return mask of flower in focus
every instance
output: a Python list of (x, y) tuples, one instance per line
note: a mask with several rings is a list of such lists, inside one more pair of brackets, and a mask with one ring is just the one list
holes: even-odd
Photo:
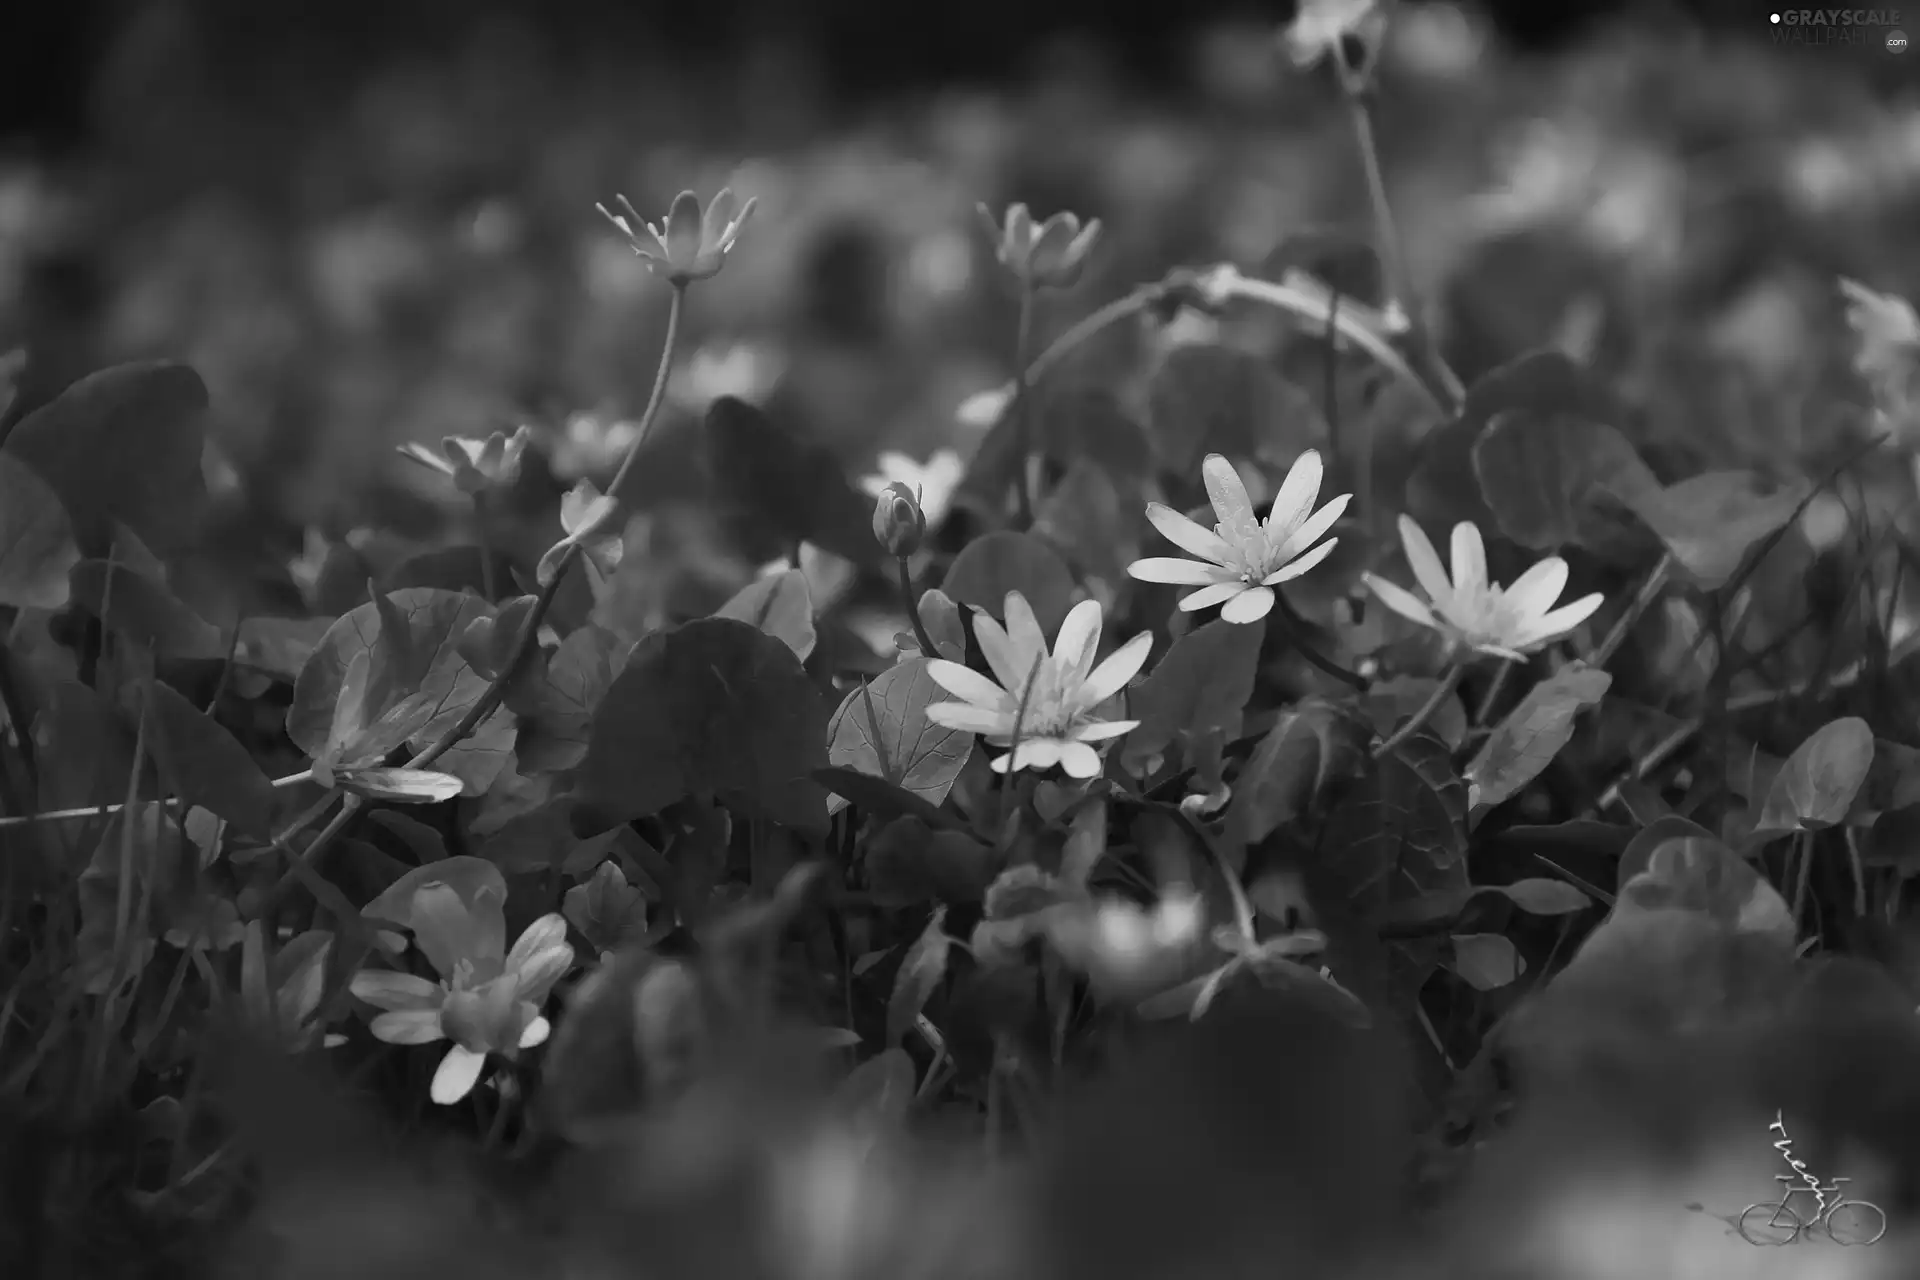
[(1075, 605), (1063, 622), (1050, 655), (1033, 608), (1018, 591), (1005, 597), (1005, 628), (983, 612), (975, 615), (974, 632), (994, 677), (990, 679), (957, 662), (933, 657), (927, 666), (930, 678), (961, 701), (936, 703), (926, 708), (927, 719), (944, 727), (982, 735), (990, 745), (1006, 749), (1018, 738), (1016, 750), (991, 762), (995, 772), (1060, 765), (1070, 777), (1091, 778), (1100, 774), (1100, 760), (1091, 743), (1113, 739), (1137, 726), (1138, 720), (1099, 720), (1094, 713), (1139, 673), (1152, 644), (1151, 633), (1138, 634), (1095, 667), (1102, 622), (1101, 605), (1091, 600)]
[(1220, 454), (1208, 455), (1203, 464), (1203, 477), (1218, 523), (1212, 531), (1159, 502), (1147, 506), (1148, 519), (1162, 535), (1199, 560), (1168, 557), (1141, 559), (1128, 566), (1129, 575), (1141, 581), (1201, 587), (1181, 600), (1180, 609), (1189, 612), (1220, 604), (1224, 621), (1249, 624), (1264, 618), (1273, 606), (1273, 586), (1297, 578), (1323, 561), (1338, 543), (1337, 537), (1320, 541), (1345, 510), (1352, 495), (1342, 494), (1315, 510), (1323, 477), (1323, 465), (1318, 451), (1307, 450), (1295, 461), (1277, 494), (1265, 524), (1256, 518), (1245, 484), (1230, 463)]
[(523, 455), (531, 436), (531, 430), (523, 424), (511, 436), (495, 431), (483, 441), (477, 438), (450, 436), (443, 438), (438, 456), (418, 442), (400, 446), (398, 451), (409, 459), (452, 478), (460, 492), (475, 496), (490, 489), (511, 487), (519, 475)]
[(702, 211), (698, 197), (692, 191), (683, 191), (674, 199), (662, 229), (642, 218), (624, 195), (616, 198), (624, 214), (615, 214), (602, 205), (596, 207), (624, 233), (635, 252), (645, 260), (650, 269), (679, 286), (717, 275), (754, 208), (756, 201), (751, 197), (741, 206), (729, 189), (722, 189)]
[(1386, 23), (1386, 13), (1378, 0), (1300, 0), (1294, 21), (1283, 32), (1282, 41), (1292, 61), (1300, 68), (1310, 67), (1336, 48), (1342, 39), (1352, 36), (1362, 41), (1370, 51), (1377, 47)]
[(965, 464), (958, 452), (950, 447), (938, 450), (923, 464), (900, 452), (886, 450), (877, 459), (878, 473), (861, 478), (860, 489), (876, 499), (894, 483), (902, 484), (915, 494), (927, 528), (937, 528), (951, 508), (952, 499), (965, 474)]
[(623, 556), (622, 530), (609, 527), (619, 505), (611, 494), (602, 495), (591, 481), (583, 479), (560, 502), (560, 519), (565, 536), (551, 547), (538, 564), (536, 576), (539, 586), (547, 587), (572, 547), (577, 546), (595, 599), (599, 600)]
[(872, 526), (876, 540), (893, 558), (906, 560), (919, 550), (927, 523), (921, 505), (907, 485), (896, 481), (887, 485), (877, 497)]
[(471, 905), (450, 885), (438, 881), (422, 886), (415, 894), (411, 917), (417, 944), (441, 977), (437, 983), (407, 973), (363, 969), (350, 982), (353, 995), (383, 1010), (370, 1024), (375, 1037), (390, 1044), (415, 1045), (453, 1040), (434, 1077), (430, 1097), (437, 1104), (454, 1104), (473, 1090), (489, 1053), (509, 1058), (546, 1040), (551, 1028), (540, 1008), (575, 959), (561, 914), (541, 916), (506, 951), (503, 906), (498, 891), (483, 888)]
[(1451, 546), (1452, 578), (1428, 538), (1415, 521), (1403, 513), (1398, 522), (1408, 564), (1429, 600), (1425, 602), (1401, 587), (1368, 573), (1364, 581), (1384, 605), (1414, 622), (1441, 632), (1452, 642), (1486, 654), (1514, 660), (1575, 628), (1593, 614), (1604, 599), (1596, 592), (1559, 608), (1553, 607), (1567, 584), (1568, 566), (1558, 555), (1537, 562), (1505, 589), (1489, 581), (1482, 535), (1474, 524), (1464, 521), (1454, 527)]
[(1077, 214), (1061, 210), (1036, 226), (1024, 202), (1010, 205), (1002, 222), (982, 203), (977, 210), (995, 247), (997, 260), (1027, 287), (1066, 289), (1077, 282), (1102, 228), (1097, 217), (1082, 225)]

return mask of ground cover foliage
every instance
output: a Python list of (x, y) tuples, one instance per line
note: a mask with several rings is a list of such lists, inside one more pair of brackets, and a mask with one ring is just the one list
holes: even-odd
[[(165, 358), (102, 367), (10, 422), (0, 449), (0, 792), (4, 890), (0, 1067), (9, 1275), (480, 1275), (1901, 1275), (1920, 1189), (1916, 970), (1906, 935), (1913, 813), (1920, 802), (1910, 589), (1920, 325), (1894, 281), (1821, 275), (1832, 357), (1765, 381), (1748, 356), (1780, 348), (1777, 280), (1697, 333), (1651, 328), (1646, 298), (1563, 297), (1556, 321), (1463, 377), (1435, 330), (1387, 195), (1373, 119), (1394, 14), (1356, 4), (1309, 7), (1272, 50), (1338, 107), (1373, 220), (1363, 289), (1332, 268), (1181, 265), (1096, 307), (1080, 300), (1123, 227), (1094, 217), (982, 204), (971, 228), (1002, 285), (1005, 382), (966, 401), (967, 446), (861, 458), (743, 386), (686, 400), (685, 333), (773, 223), (757, 200), (687, 192), (656, 210), (608, 192), (594, 231), (634, 262), (662, 316), (632, 417), (557, 431), (514, 426), (403, 446), (388, 460), (433, 494), (438, 527), (308, 537), (264, 582), (233, 513), (261, 506), (209, 441), (218, 403), (193, 365)], [(1802, 1166), (1846, 1178), (1884, 1230), (1800, 1205), (1806, 1236), (1755, 1241), (1750, 1213)], [(697, 519), (646, 501), (698, 475)]]

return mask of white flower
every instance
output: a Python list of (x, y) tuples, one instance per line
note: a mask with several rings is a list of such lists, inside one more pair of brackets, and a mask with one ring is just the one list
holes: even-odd
[(1219, 524), (1211, 531), (1161, 503), (1148, 504), (1147, 517), (1161, 534), (1198, 559), (1148, 558), (1130, 564), (1128, 574), (1141, 581), (1201, 587), (1179, 603), (1186, 612), (1223, 604), (1221, 617), (1231, 623), (1250, 623), (1263, 619), (1273, 606), (1273, 586), (1303, 575), (1326, 558), (1339, 539), (1320, 540), (1344, 512), (1352, 495), (1341, 495), (1314, 511), (1323, 478), (1323, 465), (1318, 451), (1308, 450), (1297, 459), (1280, 488), (1264, 525), (1256, 517), (1245, 485), (1230, 463), (1220, 454), (1208, 455), (1203, 464), (1203, 478)]
[(878, 473), (861, 478), (860, 488), (867, 495), (877, 499), (890, 483), (902, 483), (915, 493), (928, 529), (936, 528), (951, 508), (952, 498), (965, 474), (966, 464), (955, 449), (944, 448), (937, 451), (922, 464), (905, 454), (895, 451), (882, 452), (877, 459)]
[(1567, 584), (1568, 566), (1558, 555), (1537, 562), (1505, 589), (1489, 581), (1482, 535), (1473, 523), (1462, 521), (1453, 528), (1451, 548), (1452, 572), (1451, 579), (1429, 539), (1414, 520), (1402, 514), (1399, 527), (1409, 566), (1431, 602), (1424, 602), (1405, 589), (1368, 573), (1365, 584), (1392, 610), (1479, 652), (1514, 660), (1577, 627), (1596, 611), (1604, 597), (1596, 592), (1557, 609), (1553, 607)]
[(1006, 628), (983, 613), (975, 614), (974, 632), (994, 676), (993, 680), (961, 664), (938, 658), (929, 661), (928, 674), (937, 684), (963, 701), (929, 705), (925, 716), (937, 725), (984, 736), (990, 745), (1006, 748), (1018, 737), (1017, 752), (993, 760), (993, 771), (1059, 766), (1076, 779), (1096, 777), (1102, 765), (1091, 743), (1115, 738), (1137, 726), (1138, 720), (1108, 721), (1095, 718), (1094, 711), (1120, 691), (1143, 666), (1152, 643), (1150, 632), (1135, 636), (1096, 667), (1094, 663), (1103, 621), (1099, 602), (1087, 600), (1074, 607), (1063, 622), (1051, 654), (1031, 606), (1019, 592), (1009, 592), (1005, 604)]
[(963, 425), (976, 430), (986, 430), (995, 426), (1006, 411), (1013, 398), (1015, 387), (1012, 382), (973, 394), (961, 403), (956, 410), (956, 419)]

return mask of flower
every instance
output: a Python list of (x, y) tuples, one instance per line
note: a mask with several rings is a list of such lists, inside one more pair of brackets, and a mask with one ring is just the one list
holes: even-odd
[(1204, 902), (1189, 887), (1173, 886), (1150, 908), (1121, 897), (1103, 898), (1091, 902), (1087, 911), (1056, 911), (1049, 923), (1048, 936), (1061, 958), (1092, 979), (1096, 987), (1110, 990), (1145, 985), (1155, 977), (1176, 977), (1185, 952), (1202, 937), (1206, 919)]
[(1147, 518), (1165, 537), (1200, 560), (1149, 557), (1129, 565), (1128, 574), (1141, 581), (1201, 587), (1180, 601), (1181, 610), (1193, 611), (1221, 603), (1223, 620), (1249, 624), (1264, 618), (1273, 606), (1273, 586), (1300, 576), (1327, 558), (1339, 539), (1320, 540), (1344, 512), (1352, 495), (1344, 493), (1314, 511), (1323, 477), (1323, 465), (1318, 451), (1307, 450), (1295, 461), (1279, 490), (1264, 525), (1255, 517), (1245, 484), (1223, 455), (1208, 455), (1202, 468), (1208, 494), (1220, 523), (1211, 531), (1161, 503), (1148, 504)]
[(970, 396), (956, 408), (955, 417), (964, 426), (977, 430), (988, 430), (997, 424), (1011, 403), (1016, 390), (1015, 383), (1010, 382), (981, 391)]
[(564, 481), (612, 472), (620, 463), (639, 435), (638, 421), (617, 419), (594, 413), (574, 413), (567, 418), (564, 428), (550, 433), (546, 443), (550, 455), (549, 464), (555, 476)]
[(594, 597), (597, 601), (605, 590), (609, 579), (622, 560), (623, 542), (620, 531), (606, 532), (606, 527), (617, 511), (618, 501), (610, 494), (602, 495), (591, 481), (583, 479), (560, 501), (560, 519), (565, 536), (548, 550), (537, 566), (536, 579), (543, 588), (548, 585), (572, 547), (578, 546)]
[(417, 1045), (453, 1040), (434, 1076), (431, 1099), (441, 1105), (454, 1104), (473, 1090), (489, 1053), (509, 1057), (545, 1041), (551, 1026), (540, 1010), (555, 984), (573, 964), (574, 951), (565, 940), (567, 923), (557, 912), (534, 921), (507, 952), (502, 901), (496, 889), (482, 889), (469, 905), (453, 887), (437, 880), (421, 887), (413, 897), (412, 922), (417, 944), (443, 979), (437, 983), (407, 973), (363, 969), (350, 982), (353, 995), (383, 1010), (370, 1024), (375, 1037), (390, 1044)]
[(698, 197), (690, 190), (677, 195), (664, 222), (664, 230), (641, 218), (624, 195), (616, 197), (624, 215), (612, 213), (603, 205), (595, 206), (626, 236), (635, 253), (645, 260), (649, 268), (679, 287), (717, 274), (756, 205), (753, 197), (737, 207), (732, 190), (723, 188), (702, 211)]
[(1431, 603), (1424, 602), (1401, 587), (1368, 573), (1364, 582), (1386, 606), (1413, 621), (1443, 633), (1456, 645), (1465, 645), (1482, 653), (1514, 660), (1578, 626), (1596, 611), (1604, 597), (1596, 592), (1557, 609), (1553, 607), (1566, 585), (1569, 566), (1557, 555), (1537, 562), (1505, 589), (1489, 581), (1482, 535), (1472, 522), (1459, 522), (1452, 531), (1452, 579), (1428, 538), (1415, 521), (1403, 514), (1398, 522), (1408, 564)]
[(1879, 426), (1909, 446), (1920, 440), (1920, 318), (1908, 302), (1896, 296), (1877, 293), (1854, 281), (1842, 278), (1838, 285), (1847, 303), (1846, 319), (1854, 335), (1853, 365), (1872, 392)]
[(1093, 665), (1102, 627), (1102, 607), (1092, 599), (1076, 605), (1063, 621), (1051, 654), (1032, 608), (1020, 592), (1009, 592), (1005, 601), (1005, 628), (982, 612), (975, 615), (974, 633), (993, 674), (993, 680), (959, 663), (939, 658), (930, 659), (927, 673), (941, 687), (963, 701), (935, 703), (926, 709), (927, 719), (944, 727), (982, 735), (992, 746), (1007, 747), (1018, 737), (1017, 750), (992, 761), (993, 771), (1060, 766), (1073, 778), (1093, 778), (1102, 768), (1091, 743), (1115, 738), (1139, 725), (1135, 720), (1112, 721), (1095, 718), (1095, 710), (1116, 694), (1141, 670), (1152, 644), (1151, 633), (1139, 633), (1097, 666)]
[(1034, 288), (1070, 288), (1077, 282), (1102, 228), (1097, 217), (1082, 225), (1077, 214), (1065, 211), (1057, 212), (1036, 227), (1025, 203), (1016, 203), (1008, 207), (1004, 220), (997, 220), (985, 204), (978, 205), (978, 213), (995, 245), (996, 258), (1025, 285)]
[(1283, 32), (1282, 41), (1295, 65), (1301, 68), (1311, 67), (1349, 35), (1359, 38), (1370, 50), (1377, 47), (1386, 24), (1386, 15), (1378, 0), (1301, 0), (1294, 21)]
[(872, 524), (875, 538), (888, 553), (898, 559), (906, 559), (918, 552), (926, 527), (926, 519), (913, 491), (906, 485), (897, 481), (887, 485), (877, 499)]
[(864, 493), (877, 498), (893, 483), (903, 484), (915, 494), (928, 528), (937, 528), (951, 508), (952, 500), (965, 474), (965, 464), (957, 450), (943, 447), (921, 463), (902, 453), (894, 451), (881, 452), (876, 461), (878, 472), (862, 478), (860, 488)]
[(452, 478), (460, 491), (469, 495), (478, 495), (490, 489), (510, 487), (519, 475), (522, 457), (531, 437), (531, 429), (522, 425), (510, 437), (498, 431), (492, 433), (483, 441), (477, 438), (449, 436), (443, 438), (439, 456), (417, 442), (401, 446), (397, 449), (403, 456)]

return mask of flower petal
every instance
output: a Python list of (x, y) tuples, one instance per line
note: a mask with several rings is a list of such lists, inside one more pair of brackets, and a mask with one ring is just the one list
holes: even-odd
[(1063, 744), (1061, 748), (1060, 765), (1070, 777), (1083, 780), (1097, 777), (1101, 772), (1101, 764), (1098, 754), (1093, 747), (1080, 740)]
[(1204, 587), (1182, 598), (1179, 604), (1180, 611), (1191, 612), (1210, 607), (1231, 599), (1248, 589), (1245, 583), (1233, 580)]
[(1567, 564), (1561, 557), (1551, 556), (1537, 562), (1516, 579), (1505, 591), (1505, 597), (1520, 617), (1529, 619), (1542, 617), (1550, 610), (1565, 588), (1569, 572)]
[(1152, 633), (1142, 632), (1113, 652), (1091, 672), (1073, 695), (1077, 707), (1083, 711), (1090, 710), (1118, 693), (1142, 668), (1152, 647)]
[(1151, 557), (1132, 562), (1127, 569), (1128, 575), (1139, 581), (1164, 584), (1202, 586), (1220, 581), (1229, 571), (1216, 565), (1195, 560), (1167, 557)]
[(1598, 609), (1604, 598), (1601, 593), (1593, 593), (1526, 623), (1516, 629), (1518, 634), (1510, 638), (1516, 648), (1534, 648), (1569, 632), (1584, 622)]
[(1258, 536), (1259, 526), (1245, 484), (1232, 464), (1222, 454), (1209, 454), (1203, 462), (1202, 476), (1210, 502), (1229, 541), (1247, 542)]
[(519, 998), (537, 1007), (544, 1002), (557, 982), (573, 965), (575, 954), (571, 945), (563, 942), (546, 950), (533, 954), (516, 970), (519, 983)]
[(939, 726), (963, 732), (989, 735), (1010, 733), (1015, 712), (994, 710), (960, 702), (943, 702), (930, 705), (922, 712), (928, 721)]
[(1234, 624), (1249, 624), (1263, 619), (1273, 609), (1274, 591), (1265, 585), (1251, 588), (1237, 595), (1222, 607), (1221, 619)]
[(1007, 592), (1004, 607), (1004, 618), (1016, 665), (1017, 683), (1007, 687), (1009, 692), (1015, 693), (1024, 688), (1036, 659), (1048, 655), (1046, 639), (1031, 605), (1019, 591)]
[(376, 1038), (386, 1043), (401, 1045), (417, 1045), (430, 1043), (445, 1038), (437, 1009), (412, 1009), (386, 1012), (375, 1017), (370, 1024), (370, 1030)]
[(477, 1082), (485, 1063), (485, 1055), (454, 1044), (442, 1060), (433, 1078), (430, 1095), (433, 1102), (440, 1105), (453, 1105), (469, 1094)]
[[(504, 916), (500, 904), (490, 899), (470, 907), (452, 886), (435, 880), (415, 891), (408, 919), (420, 949), (443, 977), (451, 977), (458, 961), (500, 960), (504, 951)], [(500, 947), (489, 955), (490, 945), (498, 937)], [(483, 921), (481, 915), (494, 917)]]
[(1418, 524), (1408, 515), (1402, 514), (1397, 521), (1409, 567), (1419, 584), (1434, 604), (1444, 607), (1454, 596), (1453, 585), (1431, 542)]
[(1086, 742), (1106, 741), (1121, 736), (1139, 726), (1140, 720), (1117, 720), (1115, 721), (1087, 721), (1075, 726), (1068, 734), (1073, 741)]
[(974, 614), (975, 637), (993, 675), (1003, 689), (1010, 690), (1019, 688), (1026, 673), (1004, 628), (982, 610)]
[(1282, 566), (1316, 545), (1343, 515), (1351, 499), (1352, 494), (1343, 494), (1332, 499), (1285, 536), (1269, 557), (1269, 563)]
[(408, 973), (376, 970), (363, 970), (354, 974), (349, 988), (355, 997), (388, 1011), (438, 1010), (446, 991), (438, 984)]
[(529, 1049), (544, 1043), (549, 1037), (551, 1030), (550, 1022), (543, 1016), (533, 1014), (522, 1033), (518, 1045), (519, 1049)]
[(1097, 649), (1102, 625), (1102, 610), (1098, 601), (1089, 599), (1074, 606), (1063, 621), (1052, 651), (1052, 657), (1063, 670), (1072, 670), (1079, 667), (1085, 655)]
[(1015, 770), (1051, 768), (1059, 763), (1062, 745), (1059, 740), (1050, 738), (1022, 739), (1015, 752), (1000, 757), (993, 762), (994, 772), (1007, 773), (1010, 767)]
[(567, 922), (561, 913), (550, 913), (532, 922), (517, 939), (506, 958), (506, 968), (520, 970), (535, 955), (566, 944)]
[(1295, 579), (1310, 571), (1328, 557), (1339, 543), (1339, 537), (1326, 539), (1304, 554), (1293, 559), (1263, 580), (1263, 586), (1270, 586)]
[(1426, 627), (1438, 629), (1439, 623), (1432, 610), (1416, 596), (1396, 584), (1369, 573), (1364, 576), (1363, 582), (1385, 606), (1404, 617)]
[[(1324, 479), (1324, 464), (1318, 451), (1310, 449), (1303, 452), (1294, 462), (1277, 493), (1269, 514), (1267, 529), (1270, 545), (1275, 541), (1282, 543), (1289, 541), (1311, 515)], [(1280, 534), (1277, 540), (1272, 536), (1276, 533)]]
[(1461, 521), (1453, 528), (1451, 538), (1451, 575), (1456, 599), (1463, 602), (1482, 599), (1486, 593), (1489, 583), (1483, 537), (1476, 525), (1469, 521)]
[(946, 659), (934, 658), (928, 661), (927, 673), (936, 684), (964, 702), (990, 711), (1011, 713), (1016, 708), (1016, 702), (1008, 691), (979, 673), (961, 664)]
[(1149, 503), (1146, 510), (1147, 518), (1157, 531), (1184, 551), (1216, 564), (1226, 565), (1233, 555), (1229, 546), (1217, 533), (1202, 526), (1185, 515), (1163, 504)]

